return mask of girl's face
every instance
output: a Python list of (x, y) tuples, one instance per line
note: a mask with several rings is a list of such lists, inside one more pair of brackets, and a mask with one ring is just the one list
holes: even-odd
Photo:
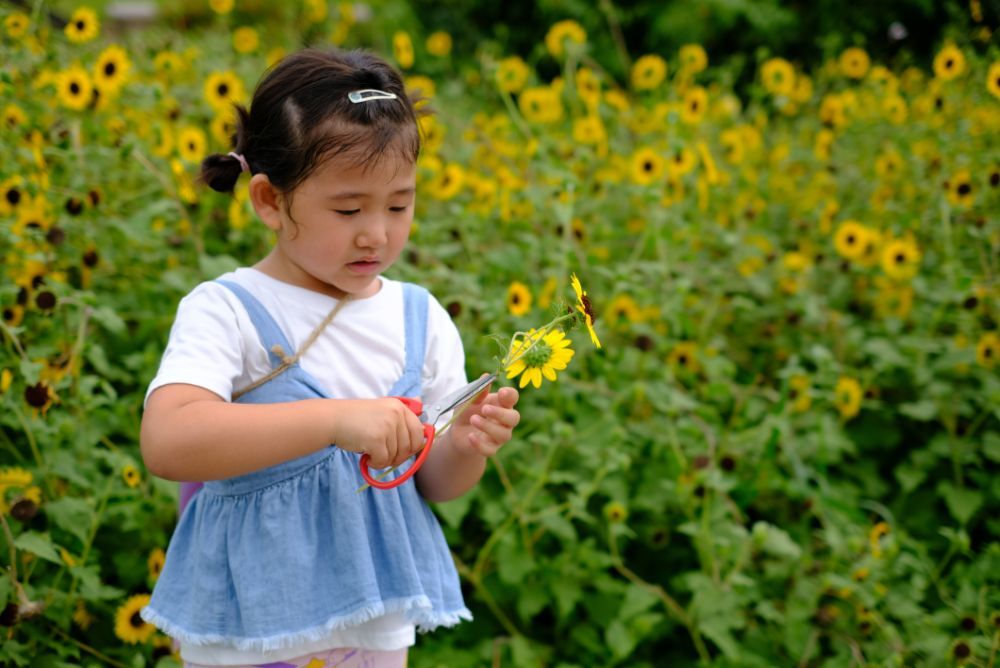
[(342, 161), (333, 157), (317, 169), (295, 190), (290, 209), (285, 200), (274, 212), (278, 225), (264, 221), (278, 233), (277, 245), (258, 267), (280, 280), (339, 298), (347, 296), (364, 298), (376, 294), (381, 286), (378, 276), (396, 261), (408, 240), (414, 213), (416, 166), (407, 160), (388, 158), (368, 167), (345, 167)]

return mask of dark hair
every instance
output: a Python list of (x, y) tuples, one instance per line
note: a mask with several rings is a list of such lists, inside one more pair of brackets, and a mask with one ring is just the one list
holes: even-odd
[[(420, 150), (420, 137), (416, 121), (415, 103), (420, 100), (408, 98), (398, 72), (378, 56), (361, 50), (345, 51), (308, 48), (287, 56), (266, 72), (256, 88), (249, 109), (237, 104), (238, 122), (233, 139), (233, 152), (243, 155), (252, 173), (263, 172), (279, 191), (289, 194), (324, 161), (338, 155), (346, 156), (356, 165), (373, 166), (388, 153), (415, 162)], [(219, 192), (231, 192), (242, 170), (241, 161), (230, 155), (212, 154), (202, 162), (200, 180)], [(395, 94), (397, 99), (378, 99), (354, 103), (348, 99), (349, 92), (373, 88)]]

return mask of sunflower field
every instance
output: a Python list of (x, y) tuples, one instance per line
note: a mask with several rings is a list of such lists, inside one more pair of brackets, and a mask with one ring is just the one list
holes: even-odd
[[(459, 56), (450, 34), (413, 21), (395, 2), (377, 10), (355, 3), (188, 0), (166, 5), (158, 22), (130, 29), (96, 5), (69, 7), (60, 23), (41, 2), (0, 5), (0, 454), (0, 664), (15, 666), (179, 666), (171, 641), (138, 618), (159, 573), (177, 513), (177, 484), (147, 475), (137, 446), (143, 396), (158, 364), (179, 299), (198, 283), (264, 256), (272, 240), (240, 189), (230, 198), (195, 183), (202, 157), (231, 150), (232, 102), (245, 102), (264, 69), (301, 44), (370, 48), (391, 59), (426, 102), (415, 229), (391, 276), (424, 284), (445, 304), (465, 339), (469, 377), (494, 369), (512, 351), (497, 343), (585, 307), (595, 327), (545, 335), (550, 347), (517, 365), (522, 423), (471, 494), (437, 506), (475, 621), (419, 638), (409, 658), (412, 666), (1000, 667), (1000, 47), (980, 15), (975, 32), (951, 30), (928, 62), (877, 62), (862, 45), (848, 46), (809, 68), (762, 48), (738, 65), (694, 43), (663, 53), (598, 53), (579, 21), (557, 21), (528, 55), (487, 47)], [(605, 59), (614, 57), (627, 75), (615, 76)]]

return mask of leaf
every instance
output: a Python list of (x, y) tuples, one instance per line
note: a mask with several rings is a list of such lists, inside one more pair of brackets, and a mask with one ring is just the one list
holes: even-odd
[(105, 329), (114, 334), (122, 334), (126, 329), (126, 325), (123, 319), (109, 306), (100, 306), (94, 308), (91, 313), (92, 319), (104, 327)]
[(962, 487), (956, 487), (948, 482), (942, 482), (938, 487), (938, 491), (952, 516), (958, 521), (960, 525), (965, 526), (982, 505), (984, 501), (983, 494), (978, 491)]
[(88, 600), (109, 600), (122, 597), (126, 593), (122, 590), (106, 584), (101, 580), (99, 572), (96, 566), (77, 566), (70, 569), (74, 576), (78, 578), (80, 583), (80, 592), (81, 596)]
[(618, 614), (621, 619), (628, 620), (647, 610), (656, 605), (659, 601), (658, 597), (641, 586), (631, 583), (626, 591), (624, 600)]
[(984, 437), (982, 449), (984, 456), (993, 461), (994, 462), (1000, 463), (1000, 435), (994, 432), (987, 432)]
[(20, 373), (27, 385), (34, 385), (38, 383), (43, 366), (41, 363), (33, 362), (25, 359), (20, 362)]
[(467, 514), (474, 496), (470, 494), (465, 494), (455, 499), (444, 503), (439, 503), (432, 506), (435, 513), (445, 521), (449, 527), (458, 528)]
[(755, 544), (765, 553), (777, 557), (781, 557), (796, 561), (801, 555), (801, 549), (794, 541), (787, 532), (773, 525), (759, 520), (753, 525), (752, 533)]
[(552, 577), (548, 579), (549, 589), (555, 599), (557, 605), (560, 621), (568, 618), (572, 614), (575, 607), (581, 598), (583, 593), (580, 583), (564, 577)]
[(532, 618), (550, 602), (550, 598), (547, 595), (545, 588), (540, 586), (525, 586), (518, 595), (516, 606), (519, 615), (524, 624), (529, 625)]
[(613, 655), (617, 659), (621, 659), (630, 655), (635, 647), (637, 641), (632, 635), (621, 619), (614, 619), (605, 631), (605, 639)]
[(501, 580), (510, 585), (519, 585), (523, 583), (523, 579), (534, 567), (534, 561), (528, 552), (522, 548), (518, 539), (509, 533), (497, 545), (495, 556), (498, 574)]
[(94, 510), (84, 499), (66, 496), (44, 505), (46, 514), (56, 525), (77, 537), (81, 542), (85, 542), (93, 522)]
[(25, 532), (16, 538), (14, 542), (16, 548), (29, 552), (45, 560), (61, 565), (64, 565), (49, 535), (37, 532)]
[(920, 400), (920, 401), (901, 404), (899, 407), (899, 412), (912, 418), (919, 421), (929, 421), (935, 419), (938, 414), (938, 406), (935, 402), (928, 400)]
[(206, 255), (199, 256), (199, 269), (205, 279), (213, 279), (223, 274), (233, 271), (240, 266), (240, 262), (234, 258), (228, 255), (220, 255), (216, 256)]

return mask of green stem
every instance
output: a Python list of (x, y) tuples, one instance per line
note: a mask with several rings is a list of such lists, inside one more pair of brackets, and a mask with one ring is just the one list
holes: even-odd
[[(110, 496), (113, 483), (113, 479), (109, 475), (104, 491), (101, 496), (88, 536), (81, 553), (80, 560), (81, 565), (85, 565), (97, 534), (101, 524), (101, 520), (107, 506), (108, 500)], [(69, 596), (71, 600), (75, 593), (78, 583), (78, 578), (74, 573), (69, 590)]]
[(15, 402), (13, 405), (13, 410), (21, 424), (35, 460), (38, 467), (43, 469), (44, 463), (41, 454), (39, 450), (31, 427), (23, 413)]

